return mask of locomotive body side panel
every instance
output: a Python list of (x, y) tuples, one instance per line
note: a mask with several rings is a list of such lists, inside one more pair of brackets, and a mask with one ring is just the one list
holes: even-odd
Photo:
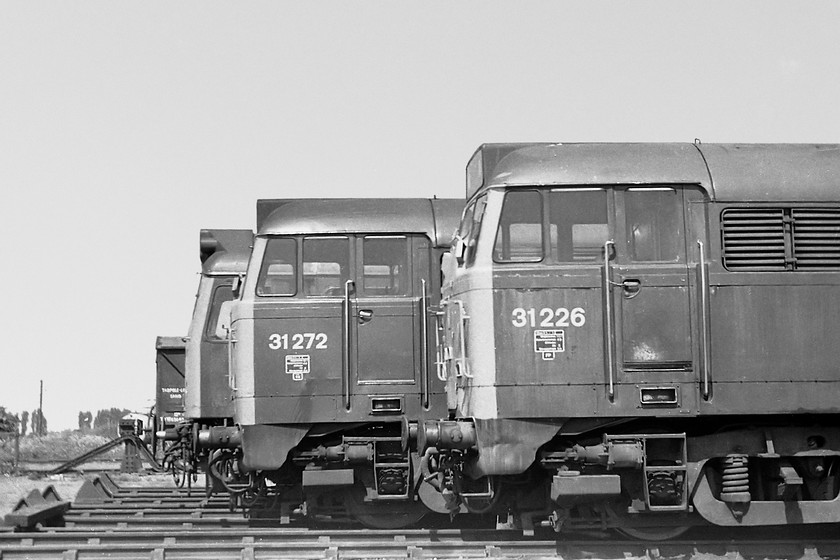
[(840, 406), (834, 396), (840, 389), (840, 347), (836, 342), (836, 333), (840, 331), (840, 276), (836, 271), (840, 266), (840, 206), (824, 203), (780, 202), (770, 204), (738, 203), (716, 204), (711, 207), (712, 228), (721, 232), (717, 242), (715, 259), (710, 276), (711, 296), (712, 398), (702, 406), (705, 414), (741, 414), (838, 413)]
[[(429, 376), (431, 335), (428, 331), (423, 342), (423, 308), (438, 300), (429, 291), (436, 288), (430, 270), (431, 247), (428, 238), (415, 235), (352, 235), (267, 239), (265, 255), (276, 245), (287, 244), (291, 261), (276, 260), (259, 271), (257, 290), (267, 290), (253, 302), (253, 351), (254, 391), (257, 423), (357, 421), (407, 414), (417, 418), (427, 415), (435, 394), (436, 415), (442, 413), (443, 385)], [(296, 285), (294, 276), (300, 263), (302, 267), (302, 284)], [(240, 344), (236, 353), (248, 351)]]
[[(698, 331), (696, 271), (696, 242), (705, 238), (705, 226), (689, 216), (688, 202), (704, 198), (695, 187), (678, 185), (618, 186), (614, 189), (578, 187), (510, 191), (510, 210), (501, 209), (503, 192), (490, 196), (484, 230), (476, 248), (476, 265), (464, 267), (455, 286), (492, 277), (495, 382), (499, 418), (568, 418), (681, 415), (697, 413)], [(474, 376), (487, 374), (475, 366), (475, 361), (486, 354), (484, 335), (470, 323), (473, 334), (467, 349), (472, 377), (462, 384), (472, 392), (483, 385)], [(493, 417), (475, 414), (477, 398), (471, 398), (460, 412), (464, 416)], [(494, 262), (490, 271), (483, 264), (485, 258)], [(468, 291), (462, 289), (461, 300), (466, 301)], [(485, 248), (494, 254), (482, 255)]]

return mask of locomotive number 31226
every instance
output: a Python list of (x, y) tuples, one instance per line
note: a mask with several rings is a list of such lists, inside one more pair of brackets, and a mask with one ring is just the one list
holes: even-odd
[(519, 307), (512, 310), (512, 324), (516, 327), (534, 327), (538, 326), (543, 327), (580, 327), (584, 325), (586, 320), (584, 309), (579, 307), (573, 308), (571, 311), (565, 308), (543, 308), (538, 310), (534, 308), (523, 308)]

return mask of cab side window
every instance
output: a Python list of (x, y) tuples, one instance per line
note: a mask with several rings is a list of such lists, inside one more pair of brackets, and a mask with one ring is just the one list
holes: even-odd
[(552, 260), (564, 263), (578, 263), (603, 262), (603, 248), (606, 241), (610, 239), (609, 230), (607, 192), (602, 189), (554, 189), (549, 193), (549, 228), (551, 239), (550, 245)]
[(685, 245), (683, 238), (683, 219), (681, 193), (674, 189), (664, 188), (654, 189), (629, 189), (625, 194), (626, 232), (629, 256), (632, 262), (677, 262), (684, 259)]
[(258, 296), (293, 296), (297, 291), (296, 279), (297, 261), (297, 243), (295, 239), (289, 238), (270, 238), (267, 243), (258, 279), (256, 291)]
[(303, 293), (307, 296), (343, 296), (345, 283), (349, 278), (350, 268), (349, 253), (350, 242), (347, 237), (312, 237), (303, 239)]
[(365, 295), (374, 296), (385, 296), (408, 295), (410, 291), (410, 273), (408, 267), (408, 238), (404, 236), (394, 236), (382, 237), (368, 236), (363, 239), (363, 268), (362, 291)]

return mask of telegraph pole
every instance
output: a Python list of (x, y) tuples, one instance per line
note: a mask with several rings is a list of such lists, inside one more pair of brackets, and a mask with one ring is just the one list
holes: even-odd
[(43, 415), (43, 380), (40, 380), (40, 388), (38, 416), (37, 427), (38, 425), (38, 435), (40, 436), (45, 435), (42, 433)]

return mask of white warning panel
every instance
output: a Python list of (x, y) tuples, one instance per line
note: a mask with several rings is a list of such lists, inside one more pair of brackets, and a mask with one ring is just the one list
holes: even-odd
[(310, 355), (285, 355), (285, 373), (291, 375), (294, 381), (302, 381), (305, 375), (310, 373)]
[(534, 352), (541, 354), (543, 360), (554, 360), (556, 353), (565, 352), (565, 334), (564, 330), (538, 330), (534, 330)]

